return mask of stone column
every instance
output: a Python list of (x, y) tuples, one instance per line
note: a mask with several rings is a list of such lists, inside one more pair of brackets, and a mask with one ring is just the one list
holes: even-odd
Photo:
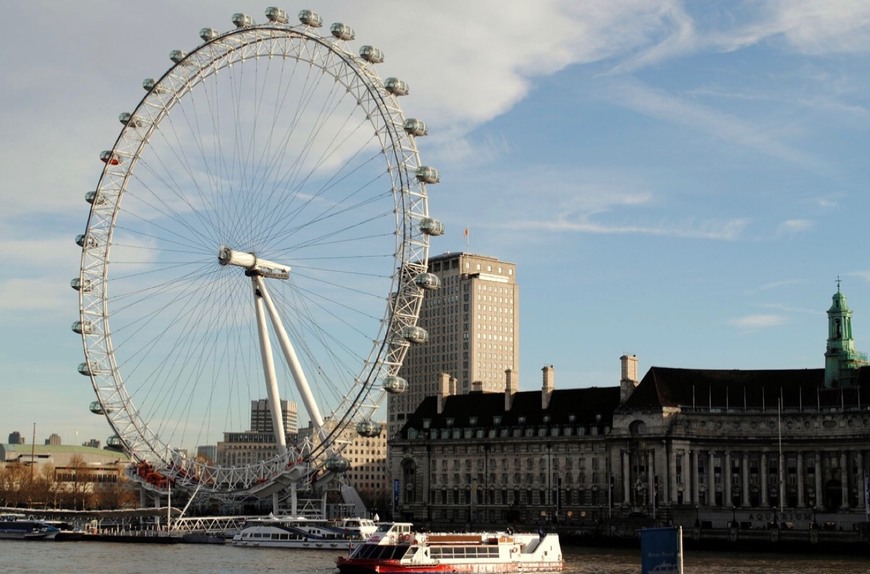
[(723, 506), (728, 507), (733, 506), (731, 490), (732, 475), (731, 460), (731, 452), (727, 449), (724, 454), (723, 471), (724, 478), (723, 483)]
[(654, 449), (647, 450), (647, 474), (648, 500), (650, 504), (653, 504), (653, 500), (655, 496), (654, 483), (655, 476), (654, 459)]
[(741, 466), (742, 476), (742, 507), (750, 507), (749, 492), (749, 452), (744, 450), (742, 456), (742, 462)]
[(859, 484), (857, 485), (858, 497), (858, 509), (865, 509), (864, 469), (863, 456), (863, 451), (860, 450), (856, 452), (856, 463), (858, 470), (858, 478)]
[(847, 509), (849, 506), (848, 477), (848, 459), (846, 451), (840, 451), (840, 471), (841, 493), (842, 499), (840, 509)]
[[(669, 470), (669, 502), (673, 504), (678, 500), (677, 491), (677, 460), (681, 451), (677, 451), (672, 444), (671, 447), (671, 452)], [(681, 467), (685, 470), (685, 465)]]
[(699, 504), (699, 456), (700, 452), (697, 450), (693, 450), (690, 452), (691, 478), (691, 502), (696, 505)]
[(631, 479), (631, 469), (629, 451), (623, 449), (621, 452), (623, 476), (623, 504), (627, 506), (630, 505)]
[(714, 461), (714, 451), (710, 450), (708, 453), (708, 500), (708, 506), (715, 506), (716, 499), (715, 498), (715, 484)]
[(778, 456), (777, 478), (777, 482), (778, 504), (781, 510), (785, 507), (785, 454), (781, 451)]
[(766, 452), (762, 452), (760, 456), (760, 476), (761, 498), (760, 503), (761, 507), (765, 508), (769, 506), (767, 486), (767, 456)]
[(823, 499), (822, 494), (822, 474), (821, 453), (817, 450), (814, 455), (815, 461), (815, 481), (816, 507), (822, 506)]
[(805, 508), (804, 491), (804, 467), (803, 452), (798, 450), (797, 457), (797, 495), (798, 499), (797, 504), (797, 508)]

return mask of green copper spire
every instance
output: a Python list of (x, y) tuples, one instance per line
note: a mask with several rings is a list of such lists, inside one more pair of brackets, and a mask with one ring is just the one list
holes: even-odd
[(827, 346), (825, 354), (825, 387), (830, 388), (850, 386), (853, 380), (856, 368), (866, 363), (866, 358), (855, 350), (855, 344), (852, 335), (852, 327), (851, 322), (852, 312), (848, 307), (845, 296), (840, 290), (840, 279), (837, 278), (837, 291), (832, 298), (832, 304), (827, 312), (828, 318), (828, 333)]

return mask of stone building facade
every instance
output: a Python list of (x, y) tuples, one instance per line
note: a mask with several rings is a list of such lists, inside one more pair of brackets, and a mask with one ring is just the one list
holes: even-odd
[(436, 395), (424, 400), (389, 445), (393, 477), (399, 487), (393, 503), (399, 516), (436, 525), (460, 522), (496, 524), (549, 522), (578, 525), (640, 516), (690, 527), (704, 520), (738, 521), (750, 529), (778, 521), (807, 526), (823, 518), (848, 527), (866, 521), (867, 497), (865, 489), (870, 459), (870, 369), (865, 356), (855, 351), (849, 307), (839, 287), (828, 313), (828, 334), (824, 368), (773, 370), (711, 370), (653, 367), (638, 381), (637, 356), (622, 356), (619, 386), (556, 390), (553, 367), (544, 367), (540, 390), (520, 392), (508, 370), (503, 393), (455, 395), (445, 374)]

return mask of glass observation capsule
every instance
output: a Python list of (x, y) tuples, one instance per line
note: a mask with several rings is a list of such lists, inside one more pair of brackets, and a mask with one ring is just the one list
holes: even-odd
[(404, 326), (400, 331), (400, 336), (407, 341), (414, 344), (422, 344), (428, 342), (428, 332), (424, 329), (421, 326)]
[(384, 85), (386, 91), (395, 96), (404, 96), (409, 94), (409, 87), (407, 83), (394, 77), (390, 77), (385, 80)]
[(431, 290), (438, 289), (440, 286), (440, 280), (438, 276), (434, 274), (426, 272), (417, 275), (414, 280), (416, 285), (422, 289)]
[(207, 27), (201, 29), (199, 33), (200, 38), (204, 41), (207, 42), (211, 41), (218, 37), (219, 33), (218, 31), (212, 28)]
[(355, 35), (354, 30), (349, 26), (345, 24), (337, 22), (331, 25), (330, 29), (331, 35), (338, 39), (347, 41), (354, 39)]
[(375, 64), (382, 63), (384, 60), (384, 55), (381, 50), (369, 45), (363, 45), (360, 50), (360, 57), (364, 60), (370, 63)]
[(428, 184), (434, 184), (440, 182), (440, 175), (437, 169), (429, 166), (421, 166), (416, 169), (416, 175), (417, 179)]
[(181, 63), (187, 56), (187, 53), (181, 50), (175, 50), (171, 51), (169, 55), (171, 61), (177, 64)]
[(71, 327), (72, 331), (78, 334), (93, 334), (93, 326), (91, 322), (87, 321), (75, 321)]
[(70, 280), (70, 285), (74, 290), (82, 292), (90, 292), (92, 288), (91, 280), (89, 279), (82, 280), (82, 279), (77, 277)]
[(238, 28), (243, 28), (250, 27), (254, 25), (254, 21), (252, 17), (246, 14), (242, 13), (235, 13), (232, 17), (232, 21), (234, 25)]
[(359, 422), (356, 427), (356, 430), (359, 435), (365, 437), (376, 437), (380, 435), (381, 431), (381, 425), (369, 419)]
[(342, 473), (347, 472), (350, 468), (350, 464), (347, 458), (340, 455), (333, 455), (326, 460), (325, 467), (328, 471), (336, 473)]
[(265, 13), (267, 18), (270, 22), (274, 22), (284, 24), (288, 23), (288, 17), (286, 11), (280, 8), (276, 7), (268, 7)]
[(98, 195), (97, 191), (88, 191), (85, 195), (85, 201), (92, 205), (96, 204), (97, 205), (101, 205), (105, 203), (105, 199), (100, 195)]
[(390, 375), (385, 377), (382, 384), (384, 390), (391, 394), (401, 394), (407, 391), (408, 383), (404, 378), (394, 375)]
[(403, 128), (406, 133), (416, 136), (423, 136), (428, 135), (428, 130), (424, 121), (413, 118), (409, 118), (404, 121)]
[(445, 230), (444, 224), (440, 221), (429, 217), (422, 219), (420, 223), (420, 230), (424, 233), (431, 236), (442, 236)]
[(301, 10), (298, 15), (300, 22), (310, 27), (316, 28), (320, 28), (322, 25), (322, 18), (315, 12), (305, 9), (307, 10)]
[(117, 154), (112, 152), (112, 150), (103, 150), (99, 156), (100, 160), (108, 165), (119, 165), (122, 160)]

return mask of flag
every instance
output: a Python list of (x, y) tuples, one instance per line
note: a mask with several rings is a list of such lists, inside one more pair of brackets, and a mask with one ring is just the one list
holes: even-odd
[(467, 238), (469, 235), (469, 229), (470, 228), (466, 227), (464, 233), (465, 237)]

